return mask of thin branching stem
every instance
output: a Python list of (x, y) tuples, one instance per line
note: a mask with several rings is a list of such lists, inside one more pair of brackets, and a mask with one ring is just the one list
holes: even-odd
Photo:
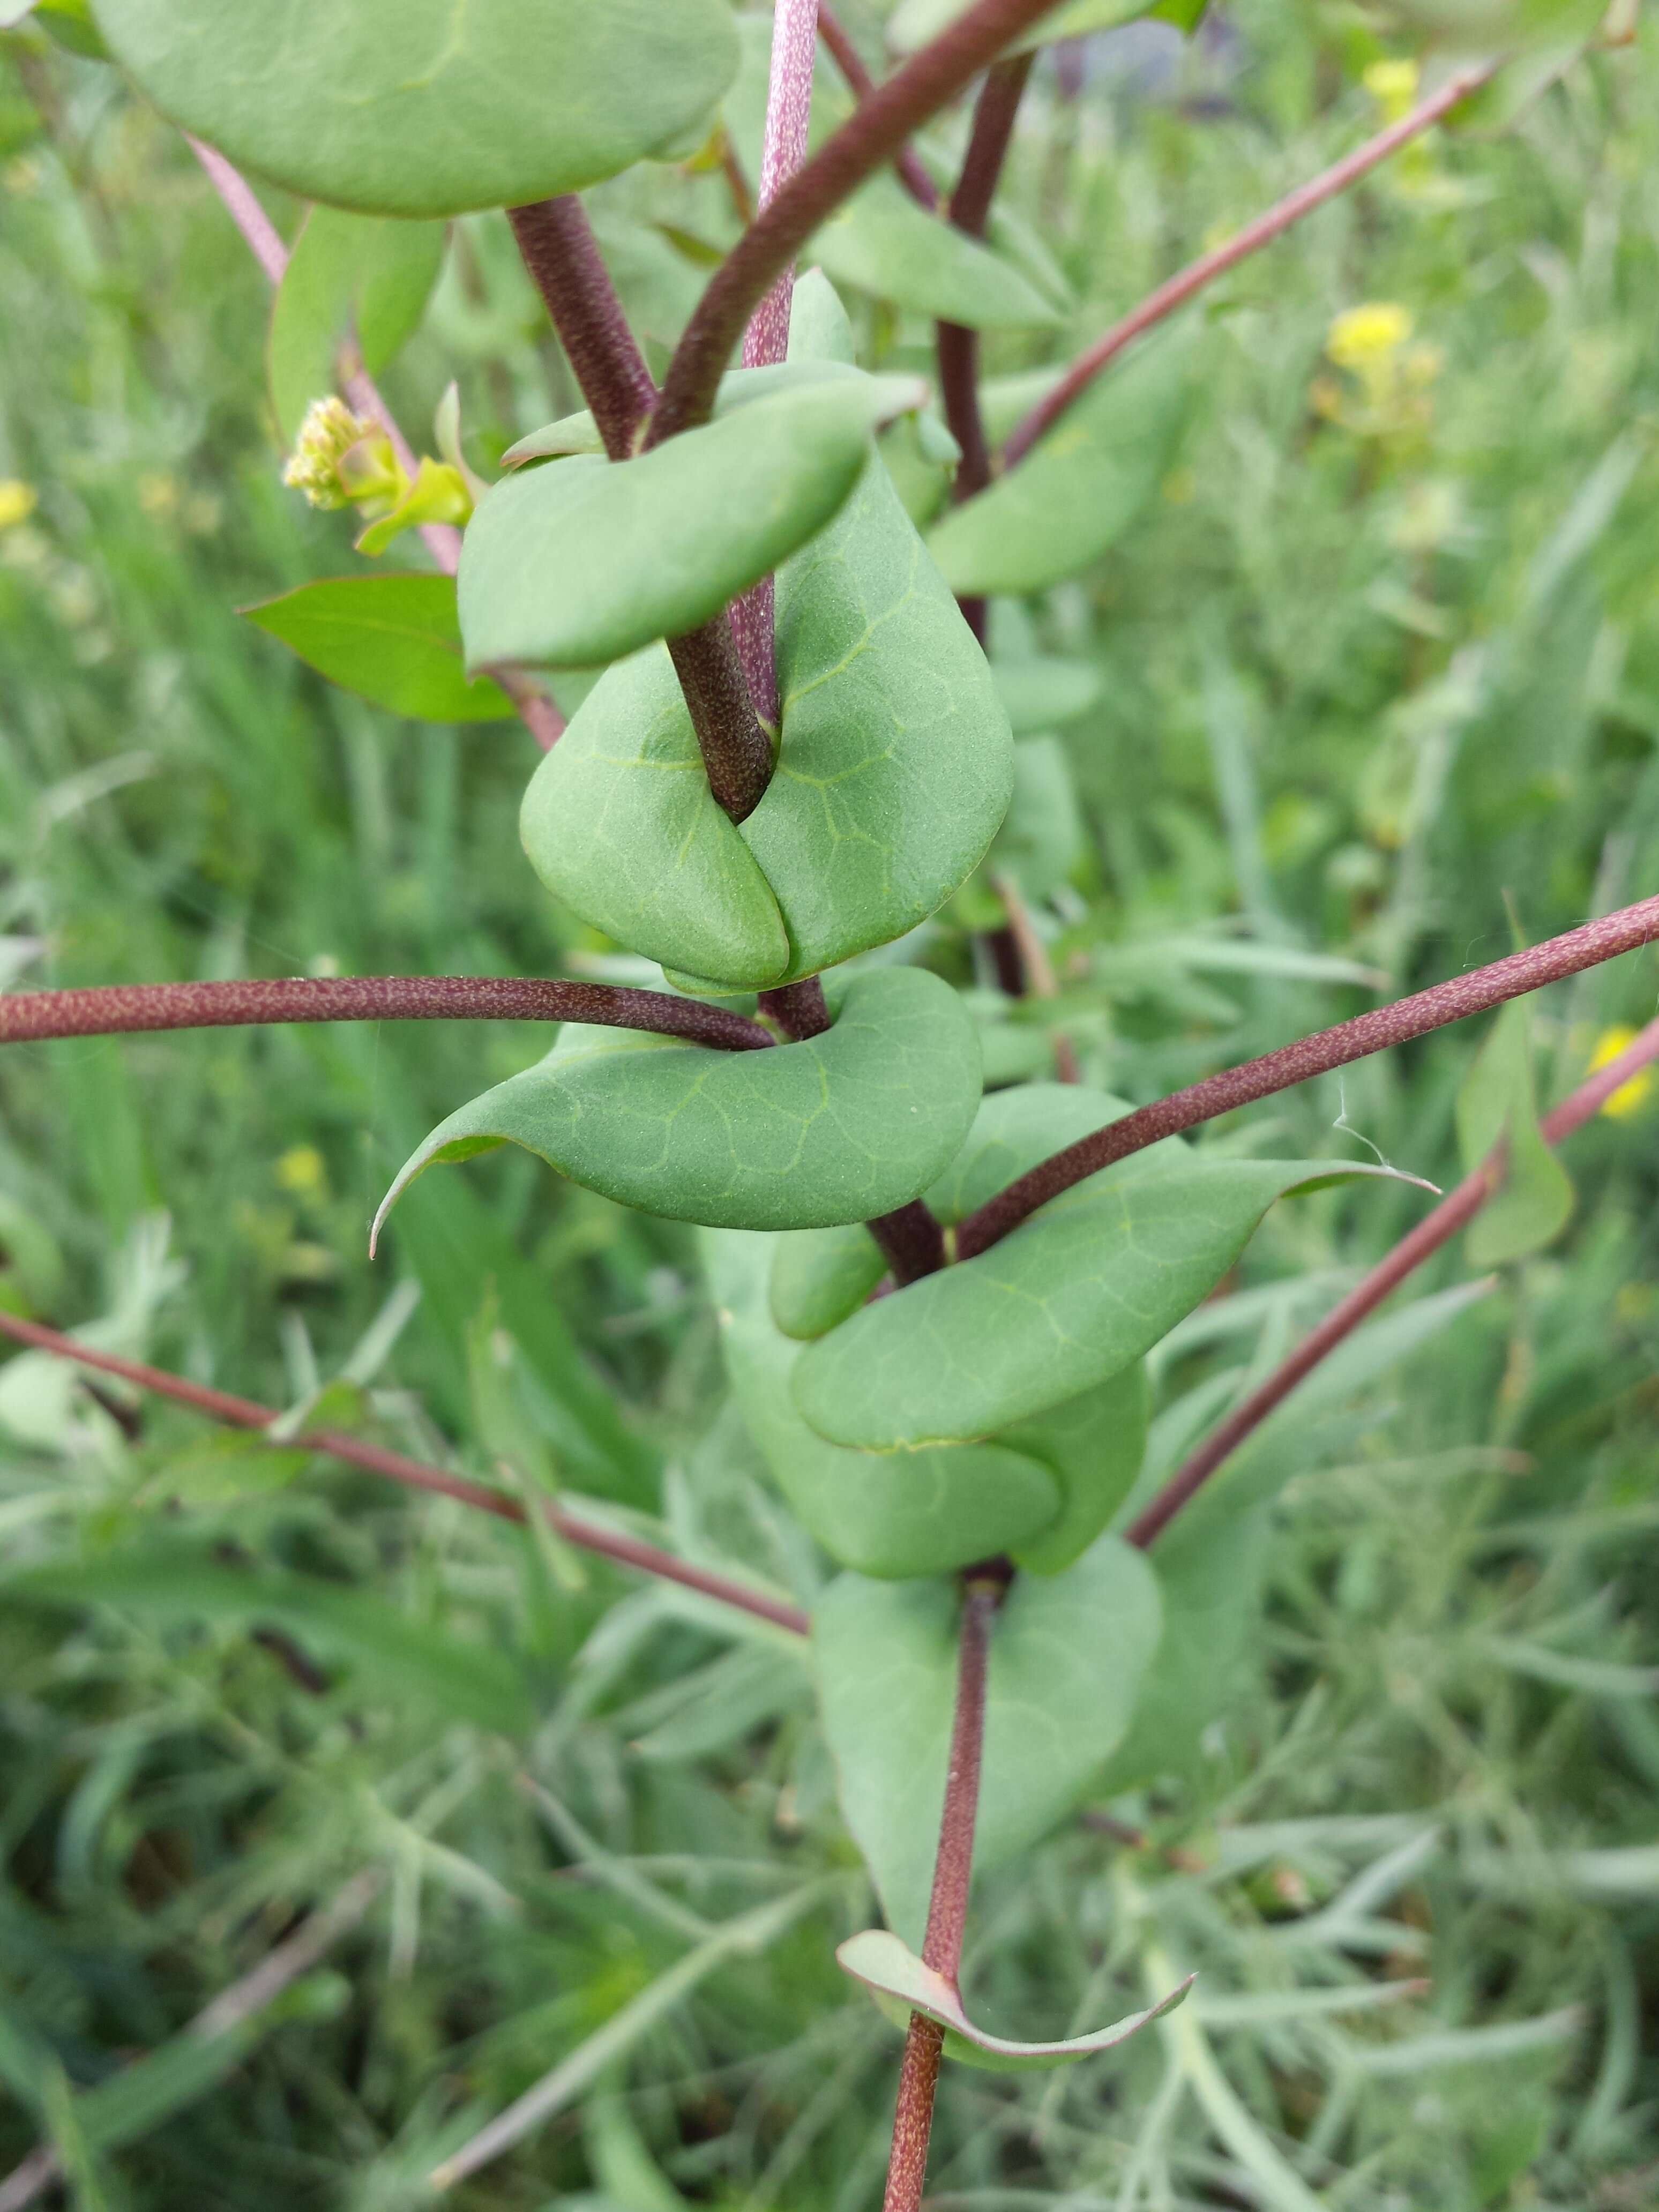
[[(816, 57), (817, 0), (775, 0), (769, 89), (757, 206), (763, 210), (805, 160)], [(757, 714), (766, 731), (775, 738), (781, 723), (775, 645), (775, 582), (769, 574), (732, 605), (731, 617), (738, 651)], [(743, 337), (742, 359), (744, 368), (769, 367), (787, 358), (794, 273), (793, 262), (782, 271), (756, 309)]]
[[(289, 251), (248, 183), (228, 160), (215, 149), (185, 134), (189, 144), (225, 208), (274, 288), (281, 283), (288, 265)], [(516, 670), (503, 667), (493, 672), (541, 749), (548, 751), (563, 732), (563, 720), (552, 700)], [(360, 361), (344, 369), (344, 395), (358, 415), (379, 421), (404, 469), (413, 478), (416, 460), (398, 422)], [(453, 575), (459, 566), (460, 533), (448, 524), (428, 524), (418, 532), (441, 571)]]
[(1230, 240), (1194, 260), (1153, 291), (1082, 354), (1054, 386), (1017, 426), (1001, 448), (1000, 464), (1005, 470), (1014, 466), (1125, 346), (1177, 309), (1211, 282), (1273, 240), (1443, 118), (1489, 79), (1499, 64), (1492, 60), (1460, 70), (1403, 117), (1276, 203)]
[(298, 978), (94, 987), (0, 995), (0, 1044), (53, 1038), (289, 1023), (441, 1019), (575, 1022), (645, 1030), (726, 1050), (752, 1050), (775, 1042), (763, 1025), (719, 1006), (665, 993), (564, 980), (455, 976), (433, 977)]
[[(957, 1986), (970, 1885), (981, 1774), (988, 1650), (993, 1625), (1010, 1577), (1004, 1562), (964, 1574), (956, 1696), (944, 1802), (922, 1954), (924, 1962)], [(883, 2212), (915, 2212), (921, 2203), (944, 2032), (939, 2024), (918, 2011), (909, 2018), (902, 2063)]]
[[(982, 239), (1035, 54), (1027, 52), (999, 62), (988, 71), (977, 100), (964, 164), (947, 207), (952, 226), (975, 239)], [(945, 422), (962, 451), (951, 495), (959, 504), (986, 489), (991, 481), (991, 459), (979, 401), (980, 340), (976, 329), (944, 321), (937, 325), (936, 349)], [(982, 647), (987, 642), (987, 601), (981, 594), (959, 598), (960, 609)]]
[[(573, 193), (512, 209), (507, 213), (524, 264), (539, 291), (611, 459), (625, 460), (635, 453), (658, 394), (609, 276), (580, 200)], [(705, 763), (711, 793), (735, 823), (745, 819), (763, 793), (772, 773), (772, 747), (756, 714), (728, 617), (725, 614), (667, 643)]]
[(979, 0), (949, 27), (872, 90), (853, 115), (800, 169), (742, 237), (707, 287), (672, 357), (649, 435), (654, 443), (709, 419), (722, 374), (755, 307), (819, 225), (870, 176), (896, 157), (908, 136), (958, 95), (1011, 42), (1054, 6), (1055, 0)]
[[(569, 1543), (662, 1579), (669, 1580), (804, 1636), (810, 1625), (805, 1612), (775, 1597), (544, 1500), (538, 1501), (550, 1527)], [(256, 1431), (268, 1430), (283, 1417), (270, 1407), (140, 1363), (100, 1352), (70, 1336), (0, 1310), (0, 1334), (193, 1408), (228, 1425)], [(411, 1489), (443, 1496), (506, 1521), (521, 1523), (527, 1519), (526, 1507), (517, 1498), (348, 1433), (325, 1427), (273, 1438), (285, 1448), (320, 1452)]]
[(1130, 1114), (1050, 1157), (1005, 1188), (959, 1225), (957, 1240), (957, 1257), (966, 1259), (983, 1251), (1017, 1227), (1041, 1206), (1088, 1176), (1164, 1139), (1267, 1096), (1574, 975), (1659, 939), (1659, 897), (1656, 896), (1468, 974), (1378, 1008), (1196, 1083)]
[[(1354, 1287), (1249, 1397), (1194, 1449), (1123, 1532), (1127, 1542), (1147, 1547), (1225, 1462), (1297, 1386), (1402, 1282), (1468, 1223), (1504, 1184), (1504, 1155), (1501, 1146), (1462, 1182)], [(1541, 1121), (1542, 1133), (1552, 1146), (1560, 1143), (1602, 1108), (1613, 1093), (1659, 1056), (1659, 1018), (1646, 1026), (1626, 1049), (1586, 1079)]]
[[(827, 0), (819, 0), (818, 29), (824, 44), (852, 92), (861, 101), (875, 90), (875, 82), (850, 37)], [(900, 148), (892, 163), (900, 179), (911, 196), (928, 214), (939, 213), (941, 195), (915, 150), (907, 145)]]

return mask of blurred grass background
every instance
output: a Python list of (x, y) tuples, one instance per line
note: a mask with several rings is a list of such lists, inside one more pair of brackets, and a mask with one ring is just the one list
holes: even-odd
[[(81, 2207), (418, 2206), (438, 2160), (552, 2067), (574, 2067), (559, 2111), (446, 2201), (471, 2208), (732, 2206), (852, 2212), (879, 2200), (897, 2045), (834, 1972), (831, 1942), (869, 1917), (796, 1652), (692, 1603), (302, 1455), (249, 1449), (21, 1354), (0, 1365), (0, 1541), (124, 1602), (10, 1601), (0, 1617), (0, 2175), (48, 2144)], [(1654, 1452), (1658, 1098), (1639, 1093), (1572, 1142), (1578, 1212), (1556, 1247), (1431, 1316), (1407, 1362), (1285, 1428), (1262, 1657), (1192, 1776), (1056, 1838), (976, 1901), (968, 1986), (1004, 2032), (1058, 2033), (1127, 2008), (1167, 1961), (1203, 1966), (1202, 1997), (1117, 2061), (1024, 2081), (952, 2072), (941, 2100), (932, 2186), (940, 2206), (1554, 2207), (1630, 2212), (1659, 2202), (1652, 1987), (1659, 1955)], [(1659, 59), (1647, 24), (1634, 48), (1585, 62), (1504, 136), (1443, 131), (1209, 295), (1204, 404), (1158, 503), (1087, 579), (998, 623), (1104, 669), (1101, 704), (1068, 735), (1090, 849), (1053, 915), (1065, 1021), (1094, 1077), (1139, 1098), (1652, 890), (1659, 882), (1659, 607), (1651, 582), (1659, 465)], [(343, 525), (283, 491), (262, 394), (264, 283), (185, 148), (104, 71), (22, 31), (0, 44), (0, 972), (6, 987), (270, 973), (558, 972), (606, 952), (551, 910), (519, 855), (514, 814), (532, 751), (518, 725), (403, 725), (313, 678), (233, 609), (353, 562)], [(562, 1484), (809, 1594), (823, 1571), (717, 1416), (719, 1362), (686, 1231), (625, 1214), (513, 1154), (424, 1179), (371, 1267), (364, 1229), (391, 1173), (432, 1121), (542, 1048), (520, 1030), (426, 1024), (197, 1034), (9, 1049), (0, 1067), (0, 1299), (114, 1348), (491, 1475)], [(1038, 72), (1011, 167), (1013, 203), (1043, 227), (1079, 301), (1057, 359), (1182, 260), (1376, 127), (1382, 43), (1355, 12), (1245, 0), (1181, 52), (1136, 34)], [(1159, 1448), (1173, 1455), (1419, 1213), (1421, 1194), (1395, 1186), (1287, 1208), (1161, 1364)], [(412, 431), (455, 374), (481, 453), (562, 409), (570, 388), (498, 221), (464, 223), (423, 328), (386, 383)], [(1259, 1108), (1226, 1141), (1334, 1148), (1338, 1117), (1397, 1164), (1443, 1182), (1455, 1171), (1450, 1105), (1478, 1038), (1458, 1030)], [(673, 175), (594, 196), (633, 307), (659, 349), (700, 277), (662, 207)], [(1654, 1012), (1647, 955), (1548, 994), (1537, 1018), (1546, 1097), (1576, 1081), (1607, 1032)], [(358, 1917), (283, 1995), (210, 2039), (186, 2024), (313, 1910), (343, 1898)], [(975, 969), (970, 904), (940, 918), (919, 954), (970, 985), (1012, 1066), (1041, 1034)], [(179, 1540), (198, 1559), (289, 1576), (258, 1633), (191, 1601)], [(926, 363), (925, 328), (877, 310), (866, 334), (889, 358)], [(799, 1890), (799, 1915), (749, 1953), (746, 1917)], [(992, 346), (994, 370), (1042, 358), (1028, 337)], [(1454, 1249), (1425, 1289), (1468, 1279)]]

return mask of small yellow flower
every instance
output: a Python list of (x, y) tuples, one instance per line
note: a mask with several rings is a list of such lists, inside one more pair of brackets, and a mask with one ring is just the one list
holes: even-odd
[(168, 471), (152, 471), (140, 475), (137, 487), (138, 502), (143, 512), (153, 519), (161, 520), (172, 515), (179, 506), (180, 495), (178, 482)]
[(320, 1196), (326, 1186), (326, 1168), (323, 1157), (317, 1148), (309, 1145), (297, 1145), (283, 1153), (276, 1163), (276, 1179), (283, 1188), (300, 1197)]
[(1419, 64), (1410, 58), (1376, 61), (1364, 70), (1362, 82), (1381, 109), (1384, 121), (1390, 124), (1403, 118), (1416, 101), (1419, 81)]
[(302, 492), (312, 506), (328, 511), (347, 506), (349, 495), (339, 476), (339, 465), (353, 447), (368, 436), (373, 426), (355, 414), (342, 399), (331, 395), (313, 402), (302, 422), (293, 453), (283, 471), (283, 483)]
[[(1651, 1064), (1639, 1071), (1612, 1093), (1601, 1108), (1601, 1112), (1614, 1118), (1625, 1118), (1639, 1112), (1654, 1091), (1656, 1078)], [(1609, 1065), (1634, 1042), (1638, 1031), (1626, 1024), (1617, 1024), (1604, 1030), (1595, 1042), (1589, 1065), (1589, 1073), (1594, 1073)]]
[(1409, 309), (1395, 302), (1370, 302), (1343, 312), (1334, 319), (1328, 330), (1326, 352), (1338, 366), (1359, 371), (1376, 364), (1395, 353), (1411, 337), (1415, 321)]
[(0, 479), (0, 530), (8, 529), (25, 521), (33, 514), (38, 503), (38, 495), (32, 486), (18, 479)]

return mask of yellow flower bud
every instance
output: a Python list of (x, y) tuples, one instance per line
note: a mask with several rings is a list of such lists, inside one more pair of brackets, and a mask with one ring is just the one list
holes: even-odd
[(1330, 359), (1341, 367), (1357, 370), (1375, 363), (1396, 351), (1412, 335), (1415, 320), (1408, 308), (1394, 302), (1370, 302), (1346, 310), (1334, 319), (1328, 331), (1326, 350)]
[(325, 510), (343, 508), (352, 495), (340, 479), (340, 464), (350, 449), (368, 436), (373, 426), (358, 416), (338, 398), (331, 395), (312, 402), (302, 423), (292, 453), (283, 471), (283, 483), (302, 492), (311, 506)]
[(1364, 73), (1363, 84), (1381, 108), (1385, 122), (1391, 123), (1401, 119), (1416, 101), (1419, 81), (1419, 64), (1408, 58), (1381, 60), (1370, 65)]
[(27, 520), (33, 514), (39, 497), (32, 485), (17, 479), (0, 479), (0, 530), (7, 529)]
[[(1611, 1094), (1599, 1110), (1613, 1118), (1626, 1118), (1639, 1111), (1653, 1092), (1656, 1079), (1652, 1066), (1642, 1069)], [(1635, 1039), (1638, 1032), (1630, 1025), (1620, 1024), (1605, 1029), (1597, 1039), (1589, 1063), (1589, 1073), (1595, 1073), (1616, 1059)]]

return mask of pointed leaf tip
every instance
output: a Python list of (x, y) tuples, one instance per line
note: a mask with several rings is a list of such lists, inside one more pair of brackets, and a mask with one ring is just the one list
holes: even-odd
[(946, 2029), (945, 2052), (967, 2063), (997, 2071), (1039, 2070), (1068, 2063), (1121, 2045), (1183, 2001), (1197, 1978), (1192, 1974), (1154, 2005), (1087, 2035), (1052, 2042), (1024, 2044), (991, 2035), (969, 2021), (955, 1984), (930, 1967), (890, 1931), (868, 1929), (839, 1945), (836, 1959), (845, 1972), (866, 1984), (882, 2009), (900, 2021), (911, 2010), (921, 2012)]

